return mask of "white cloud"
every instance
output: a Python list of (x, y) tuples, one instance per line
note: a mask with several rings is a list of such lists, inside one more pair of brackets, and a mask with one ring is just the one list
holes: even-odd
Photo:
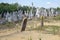
[(47, 2), (48, 5), (52, 4), (50, 3), (52, 2)]

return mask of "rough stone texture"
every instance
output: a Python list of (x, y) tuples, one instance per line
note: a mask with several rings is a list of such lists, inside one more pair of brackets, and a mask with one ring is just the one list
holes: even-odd
[(24, 18), (22, 26), (21, 32), (24, 31), (25, 31), (26, 26), (27, 22), (27, 18)]

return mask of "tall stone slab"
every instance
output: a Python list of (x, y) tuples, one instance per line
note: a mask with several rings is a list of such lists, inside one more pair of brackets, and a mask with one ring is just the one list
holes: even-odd
[(25, 31), (27, 23), (27, 18), (26, 16), (23, 20), (21, 32), (24, 31)]
[(17, 12), (13, 12), (13, 18), (12, 16), (13, 20), (14, 21), (18, 21), (17, 16)]
[(23, 15), (21, 10), (19, 10), (18, 13), (18, 20), (22, 20), (23, 19)]

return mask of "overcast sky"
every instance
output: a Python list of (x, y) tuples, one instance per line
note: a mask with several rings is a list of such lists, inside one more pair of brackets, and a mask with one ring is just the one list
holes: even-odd
[(57, 8), (55, 7), (60, 7), (60, 0), (0, 0), (0, 4), (1, 2), (8, 3), (19, 3), (21, 5), (26, 5), (31, 6), (31, 5), (33, 1), (34, 6), (37, 7), (43, 7), (48, 8), (52, 7)]

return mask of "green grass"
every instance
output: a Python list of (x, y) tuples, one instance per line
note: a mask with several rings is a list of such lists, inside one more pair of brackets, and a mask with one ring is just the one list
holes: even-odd
[(38, 39), (41, 40), (41, 38)]
[(17, 23), (20, 25), (21, 25), (21, 21), (17, 21), (19, 22), (7, 22), (4, 24), (0, 24), (0, 29), (8, 29), (6, 28), (10, 29), (15, 28)]
[(60, 15), (52, 18), (55, 20), (60, 20)]
[(55, 26), (51, 25), (53, 26), (47, 26), (43, 28), (43, 30), (49, 33), (54, 34), (58, 34), (60, 30), (60, 27), (59, 26)]
[(60, 32), (60, 26), (56, 26), (52, 25), (51, 26), (47, 26), (39, 27), (41, 26), (38, 27), (29, 29), (29, 31), (35, 30), (40, 31), (44, 31), (49, 34), (59, 34)]
[(30, 38), (27, 40), (32, 40), (32, 39), (31, 35)]

